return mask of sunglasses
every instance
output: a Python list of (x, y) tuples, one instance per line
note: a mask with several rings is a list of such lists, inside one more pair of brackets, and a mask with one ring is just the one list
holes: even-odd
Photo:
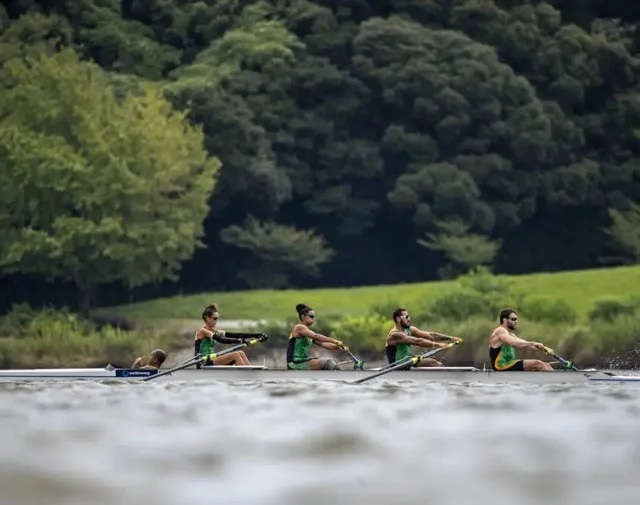
[(514, 318), (512, 317), (508, 319), (511, 321), (518, 321), (518, 318), (516, 317)]
[(315, 319), (316, 317), (316, 315), (314, 314), (309, 314), (305, 317), (308, 317), (312, 319)]
[(217, 316), (213, 317), (210, 318), (217, 321), (219, 318), (218, 316)]

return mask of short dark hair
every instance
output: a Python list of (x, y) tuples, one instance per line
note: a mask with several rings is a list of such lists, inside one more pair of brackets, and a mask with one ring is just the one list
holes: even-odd
[(504, 319), (508, 319), (511, 314), (513, 313), (518, 314), (515, 310), (507, 308), (508, 309), (504, 309), (500, 312), (499, 319), (499, 323), (502, 324)]
[(401, 316), (402, 312), (406, 312), (406, 309), (402, 308), (399, 308), (395, 309), (392, 315), (392, 317), (394, 321)]
[(150, 357), (154, 359), (158, 364), (158, 366), (162, 365), (166, 359), (167, 355), (165, 351), (161, 349), (155, 349), (150, 353)]

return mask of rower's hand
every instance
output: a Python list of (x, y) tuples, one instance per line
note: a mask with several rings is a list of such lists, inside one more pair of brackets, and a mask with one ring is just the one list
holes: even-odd
[(452, 341), (456, 343), (460, 343), (462, 342), (462, 338), (458, 337), (453, 337)]
[(539, 350), (546, 351), (547, 349), (542, 343), (536, 342), (531, 342), (532, 346), (537, 349)]
[(436, 342), (436, 345), (441, 348), (447, 348), (450, 344), (451, 343)]

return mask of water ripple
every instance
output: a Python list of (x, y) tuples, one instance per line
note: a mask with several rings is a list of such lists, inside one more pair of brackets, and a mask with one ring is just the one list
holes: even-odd
[(620, 385), (518, 385), (466, 383), (370, 383), (357, 388), (337, 382), (272, 382), (130, 383), (107, 381), (99, 383), (0, 383), (0, 504), (89, 505), (116, 504), (145, 501), (157, 505), (242, 504), (269, 505), (350, 504), (434, 504), (463, 505), (491, 500), (492, 505), (546, 505), (560, 501), (585, 505), (608, 503), (633, 503), (637, 493), (635, 481), (640, 472), (640, 387)]

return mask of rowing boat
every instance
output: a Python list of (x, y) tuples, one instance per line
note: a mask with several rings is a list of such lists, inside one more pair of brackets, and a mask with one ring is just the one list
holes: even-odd
[[(640, 375), (625, 375), (619, 371), (600, 371), (592, 369), (577, 371), (560, 370), (553, 372), (498, 372), (470, 367), (440, 367), (438, 368), (415, 368), (403, 371), (393, 371), (371, 381), (408, 381), (460, 383), (525, 383), (538, 384), (571, 383), (626, 383), (635, 382), (640, 385)], [(289, 370), (259, 366), (206, 366), (199, 369), (183, 369), (161, 377), (152, 382), (167, 381), (261, 381), (265, 382), (274, 381), (311, 380), (350, 381), (361, 378), (376, 372), (377, 368), (362, 370)], [(0, 370), (0, 382), (42, 381), (55, 380), (71, 381), (80, 380), (112, 380), (135, 381), (152, 376), (159, 372), (153, 370), (108, 368), (28, 369)]]

